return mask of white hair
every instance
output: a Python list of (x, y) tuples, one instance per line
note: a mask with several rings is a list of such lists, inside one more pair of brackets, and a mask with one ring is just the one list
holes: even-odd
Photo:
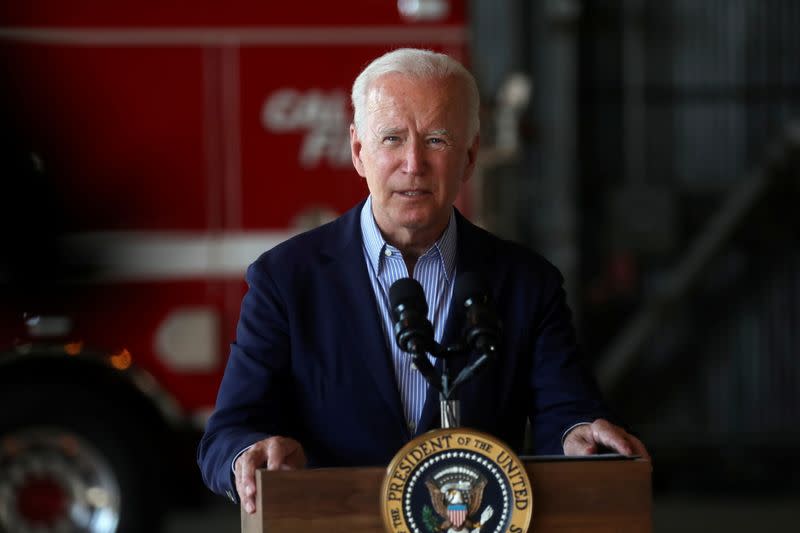
[(357, 132), (361, 132), (365, 121), (367, 96), (373, 82), (386, 74), (395, 73), (418, 79), (436, 79), (441, 80), (452, 77), (460, 81), (467, 98), (467, 110), (469, 114), (468, 131), (468, 139), (473, 140), (479, 131), (479, 94), (476, 82), (472, 74), (459, 62), (447, 55), (423, 49), (401, 48), (387, 53), (372, 61), (356, 78), (352, 86), (351, 99), (354, 111), (354, 124)]

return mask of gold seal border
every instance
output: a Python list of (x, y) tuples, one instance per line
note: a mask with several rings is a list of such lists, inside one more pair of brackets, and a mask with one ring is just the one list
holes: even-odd
[(534, 498), (533, 488), (524, 464), (506, 444), (491, 435), (467, 428), (450, 428), (430, 431), (408, 442), (394, 457), (387, 467), (380, 493), (381, 510), (385, 531), (393, 533), (411, 533), (411, 529), (407, 523), (403, 511), (403, 500), (405, 489), (411, 473), (430, 456), (449, 451), (468, 451), (490, 459), (503, 475), (511, 487), (510, 499), (512, 511), (506, 531), (510, 533), (523, 533), (528, 531), (532, 519)]

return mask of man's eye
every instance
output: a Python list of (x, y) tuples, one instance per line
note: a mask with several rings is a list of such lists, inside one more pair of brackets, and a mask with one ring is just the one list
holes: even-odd
[(432, 137), (427, 139), (428, 144), (435, 146), (442, 146), (446, 144), (446, 140), (442, 138), (436, 137)]
[(399, 136), (392, 135), (388, 135), (383, 138), (383, 142), (386, 143), (397, 143), (401, 140)]

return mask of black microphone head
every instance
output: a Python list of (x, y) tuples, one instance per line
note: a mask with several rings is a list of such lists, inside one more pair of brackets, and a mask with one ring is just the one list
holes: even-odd
[(401, 278), (392, 285), (389, 290), (390, 307), (394, 323), (394, 333), (399, 347), (406, 352), (421, 353), (430, 349), (434, 345), (432, 324), (427, 320), (428, 306), (422, 286), (412, 278)]
[(428, 308), (423, 288), (417, 280), (408, 277), (397, 280), (389, 289), (389, 295), (390, 305), (393, 312), (400, 306), (407, 308), (413, 309), (419, 313), (424, 317), (427, 316)]
[(466, 345), (479, 350), (493, 352), (497, 343), (500, 327), (500, 323), (491, 300), (489, 288), (482, 277), (472, 272), (466, 272), (457, 278), (454, 293), (455, 302), (460, 306), (465, 315), (465, 327), (464, 338)]
[(465, 306), (469, 306), (475, 303), (486, 303), (490, 300), (488, 286), (484, 280), (479, 274), (472, 272), (466, 272), (456, 279), (454, 290), (454, 300), (458, 305)]

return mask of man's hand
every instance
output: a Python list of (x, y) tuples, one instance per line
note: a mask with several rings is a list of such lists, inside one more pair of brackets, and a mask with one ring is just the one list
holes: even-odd
[(255, 473), (256, 469), (266, 466), (267, 470), (290, 470), (302, 468), (306, 465), (306, 458), (302, 446), (296, 440), (286, 437), (274, 436), (255, 443), (252, 447), (237, 458), (234, 465), (236, 488), (242, 505), (247, 512), (251, 514), (255, 512), (255, 500), (256, 490)]
[(563, 443), (564, 455), (580, 456), (597, 454), (602, 446), (623, 455), (638, 455), (649, 461), (651, 458), (644, 445), (638, 438), (628, 433), (623, 429), (603, 419), (597, 419), (593, 423), (577, 426), (568, 433)]

